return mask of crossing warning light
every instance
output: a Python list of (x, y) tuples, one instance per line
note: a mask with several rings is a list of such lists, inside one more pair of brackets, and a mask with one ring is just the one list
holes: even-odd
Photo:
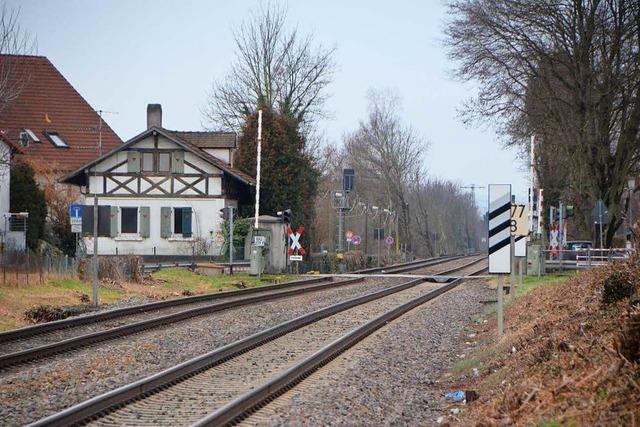
[(277, 214), (280, 217), (282, 217), (284, 223), (287, 224), (291, 224), (292, 222), (292, 213), (291, 209), (287, 209), (283, 211), (278, 211)]

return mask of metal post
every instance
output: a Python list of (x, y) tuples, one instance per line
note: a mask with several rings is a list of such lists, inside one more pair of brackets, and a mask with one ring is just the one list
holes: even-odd
[(98, 228), (98, 204), (97, 189), (96, 187), (94, 195), (93, 227), (93, 266), (92, 301), (92, 305), (97, 307), (99, 303), (98, 296)]
[(559, 204), (559, 233), (558, 231), (559, 239), (559, 266), (561, 273), (563, 270), (563, 264), (564, 242), (564, 235), (565, 231), (564, 230), (565, 226), (564, 215), (564, 205), (561, 201)]
[(381, 256), (381, 237), (379, 231), (381, 228), (382, 223), (381, 219), (381, 215), (379, 218), (378, 230), (377, 235), (378, 240), (376, 241), (378, 242), (377, 247), (377, 265), (379, 268), (381, 264), (380, 260)]
[[(518, 280), (518, 286), (522, 287), (523, 285), (523, 272), (526, 265), (525, 263), (525, 259), (524, 257), (520, 257), (519, 259), (518, 274), (519, 275)], [(514, 293), (514, 299), (515, 297), (515, 291)]]
[(364, 241), (364, 255), (366, 256), (368, 252), (368, 204), (365, 204), (365, 210), (364, 215), (365, 213), (364, 232), (364, 237), (363, 235)]
[(342, 253), (343, 251), (343, 245), (344, 219), (344, 215), (343, 210), (340, 206), (338, 209), (338, 234), (337, 239), (338, 237), (337, 246), (337, 252)]
[(599, 225), (600, 249), (603, 249), (603, 236), (602, 217), (602, 206), (603, 202), (598, 201), (598, 211)]
[(229, 207), (229, 242), (229, 259), (230, 271), (230, 275), (233, 275), (233, 252), (234, 248), (233, 243), (233, 236), (234, 220), (233, 216), (234, 209), (233, 207)]
[(510, 240), (510, 264), (511, 268), (510, 277), (510, 282), (509, 293), (512, 301), (515, 297), (514, 293), (515, 283), (515, 236), (511, 233)]
[(503, 318), (503, 294), (504, 286), (503, 288), (504, 279), (502, 275), (499, 275), (497, 278), (498, 281), (497, 290), (498, 295), (497, 296), (498, 303), (497, 310), (497, 315), (498, 335), (499, 339), (503, 335), (504, 331)]

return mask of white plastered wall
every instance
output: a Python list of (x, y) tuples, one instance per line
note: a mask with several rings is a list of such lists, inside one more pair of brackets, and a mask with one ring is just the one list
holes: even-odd
[(11, 151), (9, 146), (4, 142), (0, 140), (0, 230), (4, 230), (5, 225), (4, 214), (10, 212), (10, 163)]

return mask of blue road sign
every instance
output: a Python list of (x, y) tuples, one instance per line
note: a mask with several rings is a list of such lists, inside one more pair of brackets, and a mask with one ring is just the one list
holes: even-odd
[(75, 204), (73, 204), (69, 206), (69, 212), (70, 218), (82, 218), (83, 205)]

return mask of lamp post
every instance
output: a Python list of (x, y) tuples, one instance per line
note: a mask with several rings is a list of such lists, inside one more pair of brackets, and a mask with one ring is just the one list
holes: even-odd
[(636, 185), (635, 178), (632, 177), (627, 180), (628, 204), (628, 209), (626, 221), (627, 223), (626, 237), (629, 237), (625, 241), (627, 248), (630, 248), (632, 243), (631, 239), (633, 235), (632, 230), (634, 224), (633, 221), (633, 193)]

